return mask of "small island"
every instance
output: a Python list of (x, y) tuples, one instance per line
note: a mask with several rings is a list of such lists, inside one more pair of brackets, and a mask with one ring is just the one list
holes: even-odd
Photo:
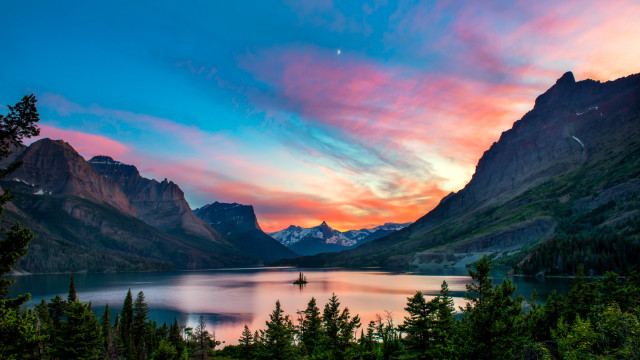
[(297, 278), (292, 284), (299, 285), (307, 284), (306, 275), (305, 277), (301, 271), (299, 274), (298, 280)]

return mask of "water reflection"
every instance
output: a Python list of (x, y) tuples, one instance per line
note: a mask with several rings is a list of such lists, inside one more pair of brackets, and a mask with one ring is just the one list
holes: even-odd
[[(112, 320), (121, 308), (127, 290), (131, 288), (134, 298), (139, 291), (144, 291), (146, 299), (151, 309), (150, 317), (160, 323), (164, 322), (171, 323), (175, 317), (182, 324), (195, 325), (201, 315), (215, 332), (218, 339), (230, 344), (236, 343), (246, 323), (252, 331), (264, 327), (276, 300), (280, 300), (284, 310), (295, 319), (297, 310), (304, 310), (311, 297), (315, 297), (321, 309), (334, 292), (338, 296), (343, 307), (348, 306), (353, 314), (359, 314), (364, 325), (389, 311), (397, 324), (404, 318), (407, 298), (421, 290), (429, 300), (438, 294), (442, 281), (446, 280), (453, 295), (456, 308), (465, 304), (463, 298), (469, 278), (464, 270), (442, 269), (427, 273), (390, 272), (378, 270), (312, 269), (303, 270), (309, 283), (300, 286), (291, 284), (297, 278), (299, 270), (291, 268), (260, 268), (256, 269), (233, 269), (179, 272), (96, 274), (75, 274), (74, 278), (79, 297), (83, 302), (91, 301), (95, 312), (101, 315), (107, 302), (113, 311)], [(32, 293), (31, 304), (38, 303), (43, 299), (48, 300), (56, 295), (67, 296), (69, 275), (59, 274), (14, 277), (17, 281), (12, 288), (12, 294), (28, 292)], [(528, 298), (535, 288), (543, 300), (553, 290), (565, 291), (568, 285), (568, 279), (555, 279), (514, 278), (519, 293)], [(505, 274), (496, 271), (493, 282), (501, 282)]]

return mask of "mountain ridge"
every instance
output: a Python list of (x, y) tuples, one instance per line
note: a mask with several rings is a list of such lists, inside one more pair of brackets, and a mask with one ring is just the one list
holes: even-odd
[[(282, 263), (309, 266), (464, 266), (483, 255), (490, 255), (497, 258), (522, 257), (528, 250), (564, 230), (567, 219), (578, 219), (589, 214), (573, 205), (581, 202), (592, 203), (596, 197), (592, 194), (604, 195), (617, 185), (630, 191), (615, 199), (614, 209), (631, 215), (638, 193), (631, 183), (640, 173), (640, 163), (637, 155), (640, 147), (640, 73), (604, 83), (591, 80), (576, 82), (572, 73), (567, 72), (548, 90), (536, 98), (534, 107), (500, 136), (479, 160), (473, 177), (464, 188), (443, 198), (438, 205), (407, 228), (348, 251), (337, 254), (308, 257)], [(612, 210), (604, 215), (614, 221), (617, 216)]]
[(281, 243), (297, 253), (301, 255), (312, 255), (324, 252), (338, 252), (355, 247), (401, 229), (409, 224), (388, 223), (372, 228), (365, 228), (358, 230), (350, 230), (342, 232), (331, 228), (324, 220), (320, 225), (309, 228), (303, 228), (299, 226), (292, 225), (282, 230), (268, 233)]

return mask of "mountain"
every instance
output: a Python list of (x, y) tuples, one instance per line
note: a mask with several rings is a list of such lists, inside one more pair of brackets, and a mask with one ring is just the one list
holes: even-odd
[(96, 176), (90, 165), (68, 144), (62, 141), (54, 141), (47, 139), (34, 142), (31, 146), (15, 150), (11, 158), (24, 163), (11, 176), (29, 184), (36, 184), (40, 193), (46, 193), (50, 195), (69, 194), (95, 202), (107, 204), (124, 213), (135, 216), (135, 211), (124, 194), (117, 185), (101, 176)]
[(166, 179), (160, 182), (142, 177), (135, 166), (122, 163), (114, 160), (108, 156), (101, 155), (93, 157), (88, 162), (95, 171), (118, 185), (135, 210), (136, 216), (146, 223), (159, 229), (176, 234), (184, 234), (208, 239), (215, 242), (223, 243), (222, 237), (213, 229), (195, 215), (186, 200), (183, 192), (178, 185)]
[[(215, 231), (196, 218), (204, 227), (209, 228), (209, 236), (200, 236), (195, 232), (189, 232), (177, 227), (185, 223), (181, 217), (165, 229), (153, 226), (152, 221), (141, 221), (137, 210), (145, 217), (149, 212), (136, 202), (131, 203), (128, 197), (116, 183), (94, 170), (92, 166), (68, 144), (60, 140), (41, 139), (27, 147), (17, 148), (7, 161), (22, 161), (23, 165), (0, 184), (3, 189), (11, 188), (17, 196), (2, 217), (3, 226), (17, 222), (34, 230), (35, 236), (29, 247), (29, 252), (19, 263), (16, 269), (33, 272), (154, 270), (178, 268), (189, 269), (251, 264), (251, 260)], [(155, 185), (160, 190), (170, 188), (171, 183)], [(171, 194), (182, 193), (177, 188)], [(160, 200), (157, 207), (164, 208)], [(158, 191), (162, 195), (168, 192)]]
[[(534, 108), (517, 121), (481, 157), (471, 180), (462, 190), (448, 195), (431, 211), (406, 228), (348, 251), (299, 259), (289, 262), (309, 266), (464, 266), (486, 254), (495, 257), (497, 262), (512, 265), (526, 262), (547, 240), (582, 234), (602, 238), (607, 234), (626, 236), (622, 241), (631, 247), (637, 247), (639, 233), (633, 231), (635, 221), (640, 211), (640, 73), (606, 83), (590, 80), (576, 82), (572, 73), (568, 72), (535, 101)], [(568, 254), (538, 254), (554, 259), (555, 263), (586, 261), (596, 256), (577, 249)], [(625, 263), (624, 252), (617, 254), (602, 255), (599, 261), (605, 263), (615, 258)]]
[(292, 225), (283, 230), (271, 233), (269, 234), (278, 241), (292, 250), (301, 255), (312, 255), (327, 252), (337, 252), (346, 250), (381, 237), (405, 227), (410, 223), (404, 224), (388, 223), (371, 229), (351, 230), (343, 232), (333, 229), (323, 221), (320, 225), (310, 228), (304, 228)]
[(215, 202), (194, 210), (194, 214), (220, 233), (224, 235), (232, 244), (245, 253), (267, 262), (284, 258), (292, 258), (298, 255), (281, 244), (273, 238), (262, 231), (259, 225), (252, 205), (233, 204)]

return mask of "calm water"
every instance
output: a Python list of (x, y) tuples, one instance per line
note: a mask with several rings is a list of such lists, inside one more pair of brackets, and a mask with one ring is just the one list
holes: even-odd
[[(182, 324), (195, 325), (201, 315), (205, 318), (209, 330), (213, 329), (217, 339), (230, 344), (236, 343), (246, 323), (252, 331), (264, 328), (269, 314), (274, 308), (275, 301), (279, 299), (285, 311), (296, 320), (296, 311), (305, 309), (310, 297), (315, 297), (321, 310), (333, 292), (338, 296), (343, 307), (348, 306), (352, 314), (359, 314), (364, 327), (379, 314), (391, 313), (396, 323), (401, 322), (405, 314), (406, 299), (419, 290), (430, 298), (438, 294), (442, 281), (446, 280), (453, 295), (456, 307), (464, 305), (465, 286), (470, 280), (464, 270), (436, 270), (430, 274), (418, 273), (332, 269), (307, 269), (303, 271), (309, 283), (301, 288), (292, 284), (300, 270), (289, 268), (259, 268), (172, 272), (98, 274), (75, 274), (74, 278), (78, 296), (82, 302), (92, 301), (94, 312), (101, 315), (107, 302), (112, 310), (112, 320), (121, 309), (127, 290), (131, 289), (134, 298), (142, 290), (151, 309), (150, 316), (154, 321), (171, 323), (175, 317)], [(32, 293), (31, 304), (60, 295), (66, 298), (69, 276), (64, 274), (19, 276), (13, 278), (17, 280), (12, 287), (12, 295), (28, 292)], [(535, 288), (543, 300), (554, 288), (563, 293), (570, 286), (567, 279), (548, 279), (514, 278), (519, 293), (528, 297)], [(501, 281), (502, 276), (497, 272), (493, 282)]]

